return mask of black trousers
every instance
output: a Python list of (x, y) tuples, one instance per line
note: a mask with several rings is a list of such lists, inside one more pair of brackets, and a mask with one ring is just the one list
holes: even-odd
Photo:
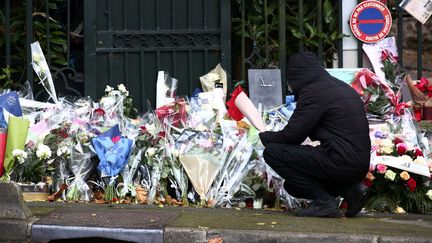
[(365, 176), (367, 169), (361, 168), (350, 161), (337, 161), (331, 160), (321, 147), (316, 147), (299, 145), (277, 144), (268, 144), (264, 151), (264, 158), (268, 165), (274, 169), (285, 181), (284, 186), (288, 193), (295, 197), (315, 200), (316, 199), (329, 200), (331, 197), (344, 196), (352, 185), (361, 181)]

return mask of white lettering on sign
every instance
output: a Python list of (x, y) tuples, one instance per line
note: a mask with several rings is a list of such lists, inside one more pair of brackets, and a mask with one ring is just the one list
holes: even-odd
[[(364, 42), (369, 43), (374, 43), (379, 41), (383, 39), (387, 36), (390, 31), (392, 22), (391, 14), (386, 5), (378, 1), (368, 0), (358, 4), (351, 14), (350, 21), (350, 26), (353, 33), (356, 38)], [(379, 23), (383, 25), (381, 30), (380, 30), (375, 34), (366, 34), (366, 28), (369, 28), (368, 24), (374, 24)], [(375, 18), (362, 13), (364, 11), (368, 11), (368, 9), (375, 9), (381, 13), (382, 18), (379, 17)], [(360, 23), (362, 25), (359, 27)], [(360, 19), (358, 18), (363, 17)]]

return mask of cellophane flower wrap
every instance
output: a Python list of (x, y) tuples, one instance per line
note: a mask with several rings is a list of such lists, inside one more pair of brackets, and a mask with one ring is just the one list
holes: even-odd
[(237, 129), (237, 122), (225, 120), (221, 123), (221, 127), (223, 136), (223, 145), (221, 157), (222, 166), (208, 195), (211, 205), (216, 206), (220, 206), (228, 203), (232, 204), (234, 195), (240, 189), (242, 180), (253, 165), (252, 163), (248, 163), (252, 153), (255, 142), (252, 137), (249, 140), (247, 134), (247, 129)]
[[(106, 133), (92, 139), (92, 144), (100, 161), (99, 165), (97, 167), (106, 183), (104, 199), (109, 202), (112, 202), (114, 197), (116, 196), (114, 188), (116, 179), (121, 171), (127, 163), (130, 151), (133, 144), (133, 140), (123, 137), (118, 133)], [(111, 129), (115, 130), (116, 126)]]
[[(189, 142), (183, 144), (179, 148), (179, 152), (180, 154), (179, 159), (185, 170), (195, 190), (203, 201), (207, 200), (207, 194), (215, 178), (222, 166), (223, 161), (222, 152), (223, 141), (220, 135), (210, 132), (186, 131), (182, 134)], [(179, 140), (184, 141), (185, 139), (180, 136)]]

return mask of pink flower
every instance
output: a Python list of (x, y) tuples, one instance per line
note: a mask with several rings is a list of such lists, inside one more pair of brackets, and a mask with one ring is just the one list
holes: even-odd
[(373, 172), (375, 169), (375, 165), (371, 164), (370, 164), (369, 168), (369, 172)]
[(386, 174), (385, 173), (387, 169), (387, 166), (382, 164), (378, 164), (376, 168), (378, 172), (378, 173), (382, 174)]
[(116, 143), (122, 138), (120, 136), (116, 136), (112, 138), (112, 142), (115, 143)]
[(408, 146), (404, 143), (398, 143), (396, 146), (398, 155), (400, 156), (405, 154), (407, 152)]

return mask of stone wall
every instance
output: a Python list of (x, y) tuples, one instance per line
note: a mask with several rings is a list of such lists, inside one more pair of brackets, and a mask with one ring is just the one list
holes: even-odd
[[(403, 55), (404, 67), (410, 71), (412, 75), (417, 76), (417, 21), (414, 17), (404, 17), (403, 34), (403, 45), (404, 51)], [(432, 77), (432, 16), (423, 26), (423, 67), (424, 69), (423, 76)], [(398, 20), (394, 18), (392, 29), (389, 35), (397, 36), (397, 28)]]

